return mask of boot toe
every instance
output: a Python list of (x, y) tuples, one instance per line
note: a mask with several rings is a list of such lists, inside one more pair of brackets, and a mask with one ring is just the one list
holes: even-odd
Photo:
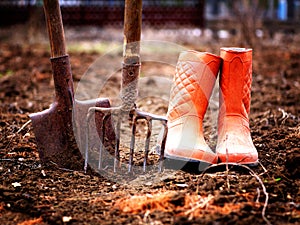
[(222, 133), (217, 145), (216, 152), (218, 156), (219, 161), (224, 162), (244, 164), (257, 164), (258, 160), (258, 153), (253, 143), (251, 138), (250, 133), (244, 126), (237, 126), (236, 128)]
[(241, 145), (233, 144), (231, 145), (227, 143), (222, 146), (217, 148), (217, 155), (220, 162), (227, 162), (243, 164), (254, 164), (254, 165), (258, 163), (258, 155), (257, 151), (254, 146), (248, 145)]
[(249, 152), (247, 153), (230, 153), (226, 154), (222, 153), (218, 153), (218, 158), (220, 162), (227, 163), (225, 162), (232, 163), (236, 163), (250, 165), (257, 165), (258, 161), (258, 158), (257, 153), (253, 152)]

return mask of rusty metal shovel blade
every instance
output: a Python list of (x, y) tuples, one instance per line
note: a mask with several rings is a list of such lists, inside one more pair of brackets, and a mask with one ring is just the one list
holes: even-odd
[[(53, 163), (59, 167), (77, 170), (82, 170), (84, 165), (84, 161), (81, 150), (85, 144), (83, 141), (85, 136), (85, 118), (89, 108), (93, 106), (106, 107), (110, 107), (109, 100), (105, 98), (86, 101), (75, 101), (73, 95), (73, 83), (69, 58), (66, 54), (65, 56), (53, 58), (51, 59), (56, 97), (54, 102), (49, 109), (36, 113), (30, 115), (32, 122), (38, 148), (40, 159), (42, 164)], [(99, 125), (102, 120), (102, 114), (95, 114), (95, 123), (91, 123), (91, 128), (93, 136), (90, 140), (94, 146), (98, 143), (97, 135), (102, 133), (102, 129)], [(107, 133), (106, 131), (108, 142), (113, 142), (115, 138), (111, 122), (106, 125)]]

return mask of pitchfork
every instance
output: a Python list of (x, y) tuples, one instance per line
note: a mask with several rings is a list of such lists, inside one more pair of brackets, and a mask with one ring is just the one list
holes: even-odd
[[(137, 99), (138, 91), (138, 81), (140, 73), (141, 62), (140, 57), (140, 42), (142, 18), (142, 0), (125, 0), (124, 31), (124, 46), (122, 70), (121, 97), (122, 103), (120, 106), (107, 108), (101, 107), (91, 107), (89, 108), (86, 120), (87, 125), (85, 155), (85, 171), (87, 170), (88, 164), (89, 136), (89, 130), (88, 125), (95, 112), (102, 112), (104, 115), (102, 121), (101, 127), (105, 126), (110, 116), (113, 115), (117, 117), (116, 121), (115, 130), (116, 139), (114, 157), (113, 171), (116, 172), (120, 165), (120, 152), (119, 148), (120, 144), (120, 136), (121, 120), (123, 116), (128, 115), (132, 122), (132, 128), (129, 159), (128, 168), (128, 172), (132, 172), (133, 164), (134, 160), (135, 138), (137, 122), (139, 120), (146, 120), (147, 128), (148, 126), (145, 143), (145, 150), (143, 164), (143, 171), (146, 171), (150, 143), (150, 139), (152, 131), (152, 121), (154, 120), (161, 121), (164, 128), (163, 133), (159, 159), (159, 171), (162, 171), (164, 156), (164, 152), (167, 134), (167, 119), (165, 116), (161, 116), (142, 111), (137, 108), (135, 103)], [(100, 142), (98, 168), (99, 170), (103, 170), (103, 161), (105, 129), (102, 129), (102, 133), (100, 135)]]

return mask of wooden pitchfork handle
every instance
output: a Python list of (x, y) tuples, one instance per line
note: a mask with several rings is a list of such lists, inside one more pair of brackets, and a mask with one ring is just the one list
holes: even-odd
[(59, 0), (44, 0), (44, 8), (45, 16), (47, 24), (47, 28), (49, 36), (51, 51), (51, 58), (58, 57), (66, 55), (65, 38), (63, 27), (61, 12), (59, 2)]
[(124, 55), (125, 59), (133, 55), (139, 56), (140, 52), (140, 44), (137, 42), (140, 42), (141, 37), (142, 15), (142, 0), (125, 0), (125, 4), (124, 23), (124, 40), (125, 50)]
[(140, 58), (140, 41), (141, 37), (142, 15), (142, 0), (125, 0), (124, 25), (124, 45), (122, 75), (122, 80), (121, 93), (122, 105), (121, 110), (126, 111), (130, 111), (135, 107), (135, 103), (137, 99), (138, 91), (138, 82), (140, 71), (140, 65), (141, 67)]

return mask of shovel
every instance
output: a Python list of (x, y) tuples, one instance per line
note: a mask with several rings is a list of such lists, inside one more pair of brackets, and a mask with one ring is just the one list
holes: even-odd
[[(86, 101), (76, 101), (74, 98), (73, 82), (69, 57), (66, 52), (64, 33), (60, 8), (59, 4), (59, 0), (44, 0), (44, 8), (50, 42), (51, 52), (51, 61), (55, 90), (55, 99), (49, 109), (36, 113), (30, 115), (40, 157), (41, 163), (45, 165), (51, 163), (55, 164), (59, 167), (68, 169), (79, 170), (83, 170), (84, 162), (80, 149), (84, 149), (85, 144), (83, 140), (85, 136), (84, 131), (85, 118), (89, 108), (93, 106), (102, 107), (110, 107), (110, 101), (105, 98)], [(94, 137), (92, 140), (99, 140), (98, 134), (102, 134), (104, 129), (108, 143), (113, 143), (115, 139), (114, 131), (109, 121), (104, 128), (99, 121), (102, 121), (103, 114), (97, 113), (95, 116), (95, 123), (91, 124), (90, 129)], [(93, 145), (99, 145), (94, 141)], [(108, 114), (108, 120), (110, 119)]]
[[(119, 148), (120, 144), (120, 135), (121, 121), (124, 116), (129, 115), (132, 124), (131, 137), (128, 167), (128, 172), (132, 172), (134, 162), (135, 140), (137, 121), (142, 119), (145, 120), (148, 128), (146, 136), (144, 153), (143, 170), (145, 173), (147, 164), (149, 151), (151, 133), (152, 131), (152, 121), (154, 120), (161, 121), (164, 128), (159, 160), (159, 171), (162, 171), (162, 167), (164, 158), (164, 151), (167, 133), (167, 120), (165, 116), (161, 116), (142, 111), (137, 108), (135, 103), (138, 96), (138, 82), (140, 74), (141, 61), (140, 56), (140, 44), (142, 21), (142, 0), (125, 0), (124, 27), (124, 45), (122, 71), (121, 96), (122, 103), (120, 106), (107, 108), (101, 107), (90, 107), (87, 117), (87, 123), (89, 123), (90, 119), (95, 113), (100, 112), (104, 114), (101, 126), (106, 126), (109, 122), (108, 118), (113, 115), (117, 118), (115, 123), (115, 136), (116, 134), (113, 170), (115, 173), (120, 167), (120, 152)], [(102, 128), (102, 133), (100, 136), (101, 143), (100, 144), (99, 159), (98, 170), (102, 170), (103, 166), (104, 140), (106, 130)], [(91, 132), (87, 129), (85, 156), (85, 170), (87, 169), (88, 161), (88, 154), (90, 147), (88, 137)]]

